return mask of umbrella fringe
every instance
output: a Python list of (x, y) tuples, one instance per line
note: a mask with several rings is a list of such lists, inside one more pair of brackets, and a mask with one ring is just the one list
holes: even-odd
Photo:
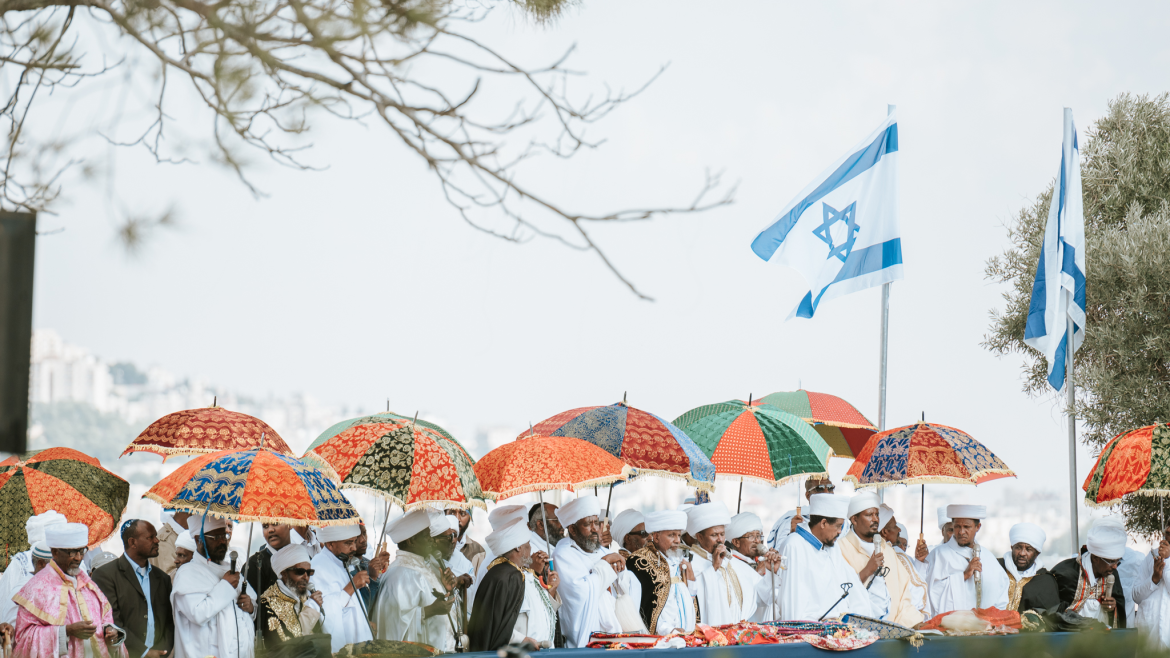
[(970, 478), (959, 478), (940, 476), (918, 476), (886, 482), (861, 483), (856, 476), (847, 474), (841, 479), (853, 483), (855, 488), (863, 488), (880, 489), (899, 485), (914, 486), (925, 484), (959, 484), (976, 485), (975, 480), (988, 475), (1004, 475), (1016, 477), (1015, 473), (1010, 469), (988, 469), (979, 471)]
[(486, 503), (479, 499), (472, 499), (468, 501), (435, 500), (417, 501), (409, 504), (392, 494), (357, 483), (344, 483), (339, 485), (339, 489), (355, 489), (381, 498), (408, 511), (419, 508), (444, 509), (456, 508), (461, 509), (468, 509), (475, 507), (486, 510)]
[(153, 493), (146, 493), (143, 497), (158, 503), (165, 509), (169, 510), (184, 511), (202, 515), (206, 509), (207, 516), (236, 521), (242, 523), (263, 523), (321, 527), (339, 525), (352, 525), (361, 520), (360, 516), (344, 519), (333, 520), (311, 519), (296, 519), (289, 517), (247, 515), (217, 510), (214, 505), (209, 508), (206, 503), (175, 503), (165, 500)]
[[(827, 470), (823, 472), (808, 472), (800, 473), (774, 480), (748, 475), (716, 473), (716, 480), (721, 480), (739, 481), (744, 480), (751, 481), (775, 488), (779, 487), (794, 481), (800, 478), (826, 478), (830, 477)], [(830, 450), (830, 457), (833, 455)]]
[(713, 482), (709, 482), (696, 479), (688, 473), (686, 474), (654, 469), (647, 469), (634, 467), (634, 475), (639, 476), (646, 475), (681, 481), (685, 482), (689, 485), (701, 491), (712, 492), (716, 489)]
[(865, 429), (877, 432), (877, 428), (871, 425), (855, 424), (833, 421), (825, 421), (814, 418), (803, 418), (803, 420), (812, 424), (818, 424), (831, 427), (853, 429)]
[(628, 479), (628, 473), (624, 472), (620, 475), (611, 476), (573, 483), (536, 483), (513, 488), (502, 492), (492, 492), (485, 490), (483, 495), (497, 501), (527, 493), (560, 490), (574, 492), (578, 489), (583, 489), (601, 487)]
[(1163, 497), (1170, 496), (1170, 490), (1150, 489), (1142, 489), (1125, 494), (1121, 497), (1103, 502), (1097, 502), (1090, 499), (1087, 496), (1083, 499), (1086, 506), (1096, 509), (1115, 507), (1123, 502), (1126, 496), (1134, 496)]

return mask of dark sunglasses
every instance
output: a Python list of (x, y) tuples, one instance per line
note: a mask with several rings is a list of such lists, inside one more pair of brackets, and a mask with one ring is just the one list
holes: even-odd
[(308, 569), (293, 567), (287, 569), (294, 575), (299, 577), (305, 575), (313, 576), (315, 572), (312, 568)]
[(644, 531), (632, 531), (627, 533), (627, 536), (634, 536), (642, 538), (648, 537), (649, 533), (643, 530)]

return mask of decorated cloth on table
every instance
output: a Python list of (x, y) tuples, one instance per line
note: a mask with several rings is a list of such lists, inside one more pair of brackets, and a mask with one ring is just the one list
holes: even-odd
[(333, 655), (337, 658), (425, 658), (440, 655), (439, 651), (428, 645), (420, 643), (400, 641), (382, 640), (372, 640), (348, 645)]
[(856, 628), (860, 628), (875, 634), (881, 639), (906, 639), (916, 648), (921, 646), (923, 642), (922, 636), (913, 629), (896, 623), (859, 615), (851, 614), (843, 616), (843, 621)]
[[(1007, 611), (992, 607), (980, 609), (952, 611), (938, 615), (918, 626), (916, 630), (935, 630), (950, 635), (1002, 635), (1018, 633), (1023, 624), (1019, 612), (1011, 610)], [(944, 623), (950, 617), (950, 622)]]
[(770, 644), (808, 643), (823, 649), (844, 650), (864, 647), (880, 639), (880, 635), (866, 629), (835, 621), (829, 622), (810, 622), (794, 621), (764, 623), (744, 622), (716, 627), (699, 624), (691, 634), (673, 633), (663, 636), (635, 633), (591, 634), (587, 648), (615, 650), (662, 648), (704, 647)]
[(863, 648), (874, 643), (879, 639), (878, 635), (857, 627), (851, 631), (845, 631), (823, 636), (803, 636), (808, 644), (820, 649), (836, 651), (845, 651)]
[(772, 622), (764, 622), (760, 625), (774, 628), (780, 635), (827, 635), (849, 629), (849, 625), (839, 621), (774, 621)]

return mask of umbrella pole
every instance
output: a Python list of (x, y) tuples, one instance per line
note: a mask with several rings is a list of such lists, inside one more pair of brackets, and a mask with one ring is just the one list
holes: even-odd
[[(389, 501), (386, 501), (386, 505), (384, 521), (379, 542), (376, 546), (375, 553), (377, 556), (378, 548), (384, 544), (384, 543), (388, 525), (389, 515)], [(470, 514), (470, 507), (469, 512)]]
[(925, 488), (925, 484), (921, 484), (920, 517), (920, 540), (924, 540), (924, 510)]
[(614, 487), (617, 482), (611, 483), (607, 500), (606, 515), (606, 519), (607, 525), (613, 517), (611, 506), (612, 504), (612, 496)]
[(741, 513), (741, 509), (743, 486), (744, 481), (742, 477), (741, 478), (737, 503), (737, 514)]
[[(553, 549), (547, 537), (548, 533), (547, 517), (543, 498), (543, 491), (538, 491), (539, 502), (541, 510), (543, 537), (550, 551)], [(552, 560), (551, 552), (548, 557), (548, 568), (550, 572), (555, 572), (555, 565)]]

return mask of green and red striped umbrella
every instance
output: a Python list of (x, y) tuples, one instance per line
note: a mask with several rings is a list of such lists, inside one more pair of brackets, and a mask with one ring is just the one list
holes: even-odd
[(756, 405), (734, 400), (691, 409), (673, 421), (674, 425), (683, 430), (714, 463), (717, 476), (742, 480), (753, 479), (776, 487), (796, 477), (817, 475), (827, 477), (827, 462), (834, 452), (809, 423), (790, 413), (765, 405)]
[(1119, 434), (1109, 441), (1102, 450), (1094, 467), (1083, 484), (1086, 503), (1094, 508), (1120, 504), (1126, 495), (1170, 496), (1170, 424), (1159, 424), (1144, 427)]
[(800, 389), (796, 391), (778, 392), (763, 397), (752, 403), (770, 405), (797, 416), (808, 422), (833, 450), (835, 457), (854, 459), (860, 453), (866, 442), (877, 431), (877, 427), (852, 405), (841, 398), (833, 395)]

